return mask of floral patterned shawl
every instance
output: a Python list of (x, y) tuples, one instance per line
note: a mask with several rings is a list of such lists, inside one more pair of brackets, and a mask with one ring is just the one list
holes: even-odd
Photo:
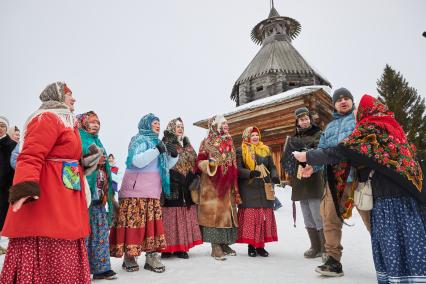
[[(355, 153), (381, 166), (385, 167), (393, 172), (393, 174), (397, 174), (410, 183), (421, 193), (423, 185), (423, 174), (420, 166), (416, 158), (416, 150), (414, 145), (410, 145), (403, 130), (387, 107), (377, 99), (366, 94), (361, 99), (357, 115), (357, 124), (352, 134), (342, 141), (341, 144), (345, 149)], [(341, 163), (333, 167), (333, 171), (336, 181), (337, 197), (338, 201), (342, 196), (343, 191), (346, 185), (347, 177), (349, 173), (349, 165), (346, 163)], [(341, 208), (341, 215), (343, 219), (350, 218), (353, 205), (352, 193), (344, 204), (345, 208)]]
[[(235, 192), (238, 192), (237, 181), (238, 173), (235, 150), (232, 138), (229, 134), (224, 134), (216, 122), (216, 117), (209, 119), (209, 132), (206, 138), (201, 143), (197, 159), (197, 165), (201, 161), (211, 158), (215, 159), (218, 164), (217, 172), (211, 179), (218, 192), (219, 198), (223, 198), (234, 186)], [(197, 172), (199, 172), (198, 167), (196, 168)]]

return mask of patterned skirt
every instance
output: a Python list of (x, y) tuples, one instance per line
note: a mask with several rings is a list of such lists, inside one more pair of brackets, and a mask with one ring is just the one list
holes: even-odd
[(23, 238), (10, 238), (8, 248), (1, 275), (0, 276), (0, 283), (91, 283), (87, 252), (84, 239), (74, 240), (74, 241), (41, 237), (27, 237)]
[(128, 256), (138, 256), (143, 252), (153, 252), (160, 251), (166, 248), (166, 242), (164, 232), (162, 217), (162, 212), (159, 199), (139, 198), (124, 198), (119, 200), (119, 212), (117, 217), (114, 221), (110, 233), (110, 254), (114, 257), (121, 257), (125, 254)]
[(162, 207), (163, 215), (163, 221), (165, 232), (167, 247), (161, 252), (188, 252), (190, 248), (203, 243), (200, 228), (198, 224), (196, 206), (194, 205), (189, 208), (187, 207)]
[(108, 218), (105, 206), (99, 205), (91, 205), (90, 208), (91, 213), (90, 216), (90, 221), (91, 233), (86, 243), (88, 252), (90, 268), (90, 272), (93, 274), (99, 274), (107, 271), (111, 269), (109, 247), (109, 233)]
[(408, 197), (402, 197), (400, 198), (379, 198), (375, 200), (371, 218), (372, 228), (372, 245), (374, 262), (377, 275), (378, 283), (426, 283), (426, 226), (425, 205), (420, 205), (415, 199)]
[(257, 248), (263, 248), (267, 242), (271, 242), (278, 241), (277, 229), (275, 217), (274, 213), (272, 208), (241, 208), (238, 212), (238, 220), (239, 224), (238, 231), (238, 238), (237, 243), (245, 243), (253, 246)]

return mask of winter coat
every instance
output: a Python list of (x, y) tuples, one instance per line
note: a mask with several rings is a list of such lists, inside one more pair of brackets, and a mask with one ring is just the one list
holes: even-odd
[[(291, 200), (296, 201), (321, 198), (324, 192), (324, 181), (322, 168), (321, 167), (310, 176), (312, 177), (299, 179), (295, 176), (290, 177), (290, 181), (292, 189), (292, 193)], [(300, 141), (305, 145), (304, 148), (309, 149), (313, 149), (317, 148), (322, 132), (316, 125), (312, 125), (312, 127), (304, 132), (295, 134), (297, 135), (294, 136), (300, 138)]]
[[(274, 208), (274, 200), (267, 200), (265, 191), (264, 186), (265, 183), (263, 179), (259, 178), (250, 178), (250, 170), (244, 165), (242, 155), (242, 149), (238, 148), (236, 152), (237, 157), (238, 171), (238, 180), (239, 190), (242, 201), (242, 203), (237, 207), (242, 208)], [(271, 155), (265, 157), (261, 157), (256, 155), (256, 165), (260, 165), (262, 164), (267, 168), (270, 173), (265, 179), (266, 182), (271, 182), (271, 178), (277, 178), (278, 174)]]
[[(318, 146), (318, 148), (324, 149), (335, 146), (344, 139), (348, 137), (352, 133), (355, 128), (356, 124), (356, 119), (354, 113), (353, 114), (354, 106), (351, 112), (343, 115), (336, 112), (335, 110), (333, 113), (333, 120), (329, 123), (324, 131), (321, 136)], [(348, 182), (352, 182), (353, 171), (348, 177)]]
[(218, 193), (213, 183), (210, 179), (210, 177), (215, 175), (217, 170), (217, 166), (212, 169), (209, 165), (208, 160), (202, 160), (198, 162), (198, 167), (201, 171), (200, 186), (200, 200), (198, 208), (198, 219), (199, 225), (212, 228), (230, 228), (238, 226), (236, 205), (233, 197), (234, 195), (233, 189), (222, 198), (218, 198)]
[(13, 150), (11, 154), (10, 160), (10, 164), (13, 169), (17, 168), (16, 167), (16, 164), (17, 158), (19, 154), (20, 144), (18, 143)]
[(17, 143), (7, 135), (0, 139), (0, 232), (3, 226), (5, 220), (9, 205), (9, 189), (13, 181), (14, 171), (10, 163), (11, 154)]
[[(159, 159), (160, 151), (153, 145), (149, 145), (153, 148), (149, 148), (141, 152), (134, 156), (132, 167), (126, 169), (119, 193), (119, 198), (147, 198), (160, 199), (162, 191), (162, 185), (159, 167)], [(179, 158), (173, 158), (168, 154), (168, 165), (171, 169), (176, 163)]]
[(84, 173), (79, 162), (82, 156), (82, 145), (77, 125), (66, 127), (61, 119), (55, 114), (51, 112), (45, 112), (34, 117), (27, 126), (23, 148), (18, 157), (13, 185), (10, 191), (10, 198), (13, 199), (18, 196), (28, 196), (39, 195), (38, 199), (25, 203), (18, 212), (13, 212), (10, 206), (2, 234), (10, 238), (25, 237), (34, 237), (38, 236), (70, 240), (82, 239), (89, 235), (89, 222), (83, 177)]

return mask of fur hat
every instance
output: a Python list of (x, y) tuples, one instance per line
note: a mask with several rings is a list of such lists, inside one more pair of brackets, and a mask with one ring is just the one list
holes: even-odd
[(337, 101), (337, 100), (341, 98), (341, 97), (345, 97), (350, 98), (353, 102), (354, 100), (353, 95), (351, 93), (348, 89), (342, 87), (334, 91), (332, 99), (333, 106)]
[(7, 118), (3, 116), (0, 116), (0, 122), (5, 124), (7, 129), (8, 127), (9, 129), (9, 122)]

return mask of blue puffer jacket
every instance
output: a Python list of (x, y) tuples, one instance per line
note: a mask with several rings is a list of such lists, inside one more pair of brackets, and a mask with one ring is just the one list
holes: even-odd
[[(340, 142), (347, 137), (352, 133), (356, 125), (356, 120), (353, 111), (355, 109), (355, 105), (350, 113), (344, 115), (340, 114), (335, 111), (333, 113), (334, 120), (331, 121), (323, 132), (319, 141), (318, 148), (322, 148), (324, 149), (336, 146)], [(353, 171), (352, 170), (347, 182), (352, 182)]]

